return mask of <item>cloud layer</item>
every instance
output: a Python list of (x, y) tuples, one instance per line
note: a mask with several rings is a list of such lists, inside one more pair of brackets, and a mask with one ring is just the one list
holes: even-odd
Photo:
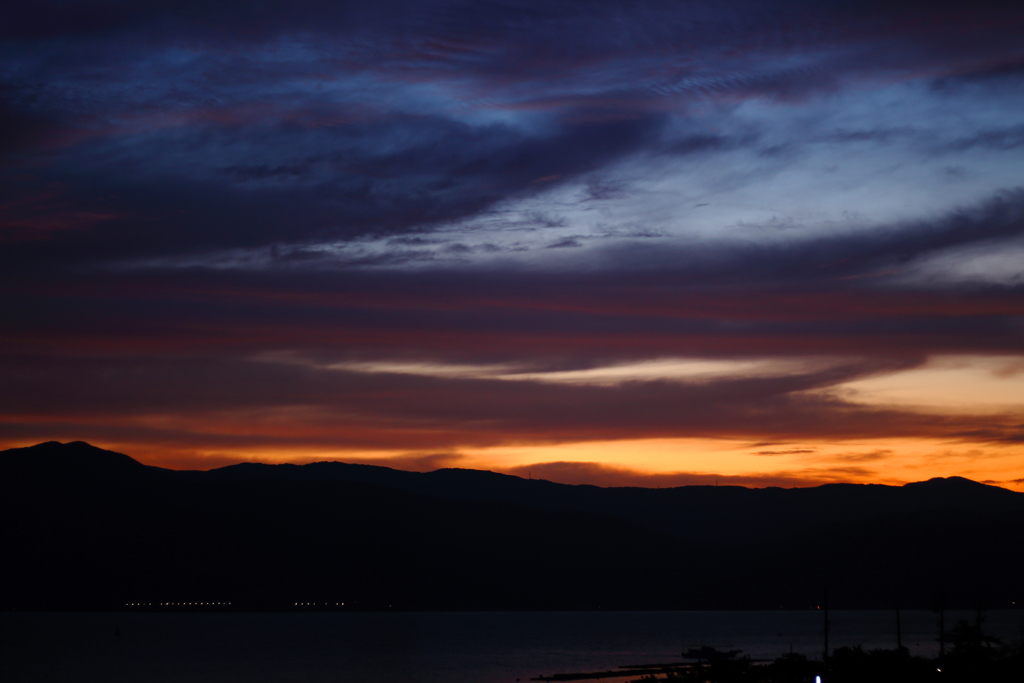
[[(868, 401), (849, 386), (926, 368), (934, 357), (1019, 357), (1024, 344), (1024, 197), (1019, 160), (1024, 138), (1024, 13), (1000, 3), (720, 3), (621, 2), (145, 3), (52, 1), (4, 9), (0, 22), (0, 308), (0, 439), (11, 446), (59, 437), (117, 444), (181, 466), (232, 461), (253, 453), (387, 455), (410, 467), (456, 462), (469, 450), (652, 439), (707, 439), (792, 444), (760, 448), (796, 458), (808, 443), (920, 439), (986, 452), (1020, 445), (1024, 415), (1010, 407), (938, 410)], [(571, 481), (640, 482), (656, 468), (681, 481), (706, 481), (683, 456), (668, 471), (638, 454), (614, 464), (548, 462), (544, 471)], [(837, 456), (830, 463), (770, 464), (738, 483), (882, 479), (892, 457), (854, 465)], [(711, 375), (629, 375), (622, 367), (698, 367), (701, 361), (740, 369)], [(1013, 472), (992, 469), (992, 480), (1011, 481)], [(602, 372), (613, 381), (575, 381)]]

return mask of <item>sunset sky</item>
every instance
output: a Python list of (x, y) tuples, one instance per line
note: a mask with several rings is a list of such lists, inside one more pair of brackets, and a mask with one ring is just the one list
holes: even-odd
[(986, 2), (587, 1), (80, 1), (35, 0), (0, 9), (0, 448), (79, 439), (164, 467), (206, 469), (245, 460), (370, 462), (417, 470), (467, 466), (571, 483), (659, 486), (699, 483), (802, 486), (833, 482), (901, 483), (955, 474), (1024, 491), (1024, 6)]

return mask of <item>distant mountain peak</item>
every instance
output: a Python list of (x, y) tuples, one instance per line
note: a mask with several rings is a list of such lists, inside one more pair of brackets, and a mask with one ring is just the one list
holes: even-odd
[(985, 493), (994, 493), (998, 495), (1009, 497), (1024, 497), (1024, 495), (1003, 487), (979, 482), (959, 476), (951, 476), (949, 477), (936, 477), (924, 481), (905, 484), (903, 488), (921, 491), (925, 490), (980, 494)]
[(80, 473), (98, 473), (114, 471), (153, 469), (124, 454), (99, 448), (84, 441), (74, 441), (63, 443), (56, 441), (49, 441), (27, 447), (10, 449), (0, 453), (3, 463), (8, 466), (16, 464), (21, 467)]
[(903, 486), (977, 486), (984, 487), (988, 485), (964, 477), (956, 476), (948, 477), (934, 477), (924, 481), (907, 483)]

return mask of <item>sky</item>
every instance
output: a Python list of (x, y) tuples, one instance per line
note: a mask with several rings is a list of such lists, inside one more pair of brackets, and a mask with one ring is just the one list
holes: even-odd
[(79, 439), (168, 468), (207, 469), (237, 462), (367, 462), (420, 471), (465, 466), (576, 484), (810, 486), (833, 482), (897, 484), (953, 474), (1024, 491), (1024, 9), (1017, 3), (740, 0), (692, 1), (201, 1), (37, 0), (0, 9), (0, 448)]

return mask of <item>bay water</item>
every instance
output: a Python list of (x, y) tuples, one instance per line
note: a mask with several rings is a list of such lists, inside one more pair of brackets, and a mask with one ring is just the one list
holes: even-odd
[[(702, 612), (435, 612), (377, 613), (3, 613), (0, 617), (3, 656), (0, 671), (4, 681), (50, 683), (286, 683), (354, 682), (365, 683), (512, 683), (551, 673), (612, 669), (623, 665), (679, 661), (683, 650), (707, 645), (720, 649), (738, 649), (755, 658), (773, 658), (790, 651), (821, 658), (823, 612), (819, 611)], [(831, 611), (830, 647), (859, 645), (867, 649), (896, 647), (896, 617), (894, 611)], [(937, 654), (938, 615), (925, 611), (902, 611), (903, 642), (915, 655)], [(1023, 637), (1024, 610), (986, 611), (985, 630), (1007, 641)], [(960, 619), (975, 619), (974, 612), (946, 612), (947, 629)]]

